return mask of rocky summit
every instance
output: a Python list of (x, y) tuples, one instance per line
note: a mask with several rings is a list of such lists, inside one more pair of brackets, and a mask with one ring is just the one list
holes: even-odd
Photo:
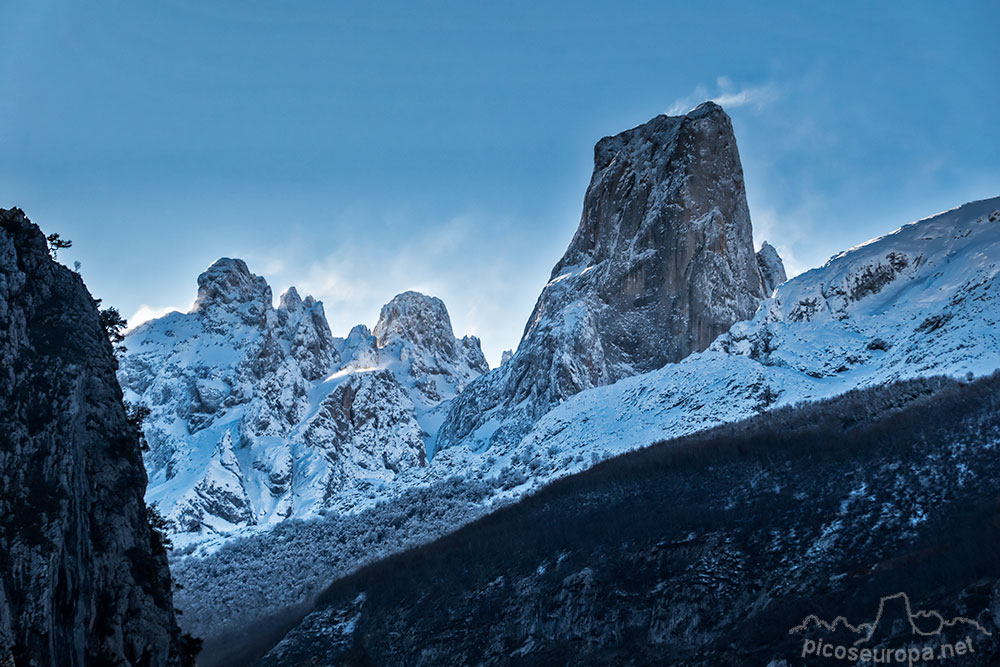
[(149, 526), (143, 496), (146, 484), (137, 431), (127, 419), (115, 373), (116, 363), (96, 305), (79, 276), (51, 259), (42, 232), (17, 209), (0, 210), (0, 665), (63, 667), (87, 665), (142, 665), (150, 667), (182, 664), (182, 644), (173, 608), (171, 579), (164, 545)]
[(769, 297), (777, 287), (786, 282), (787, 278), (783, 262), (776, 249), (766, 241), (762, 245), (761, 249), (757, 253), (757, 261), (761, 272), (762, 282), (765, 292)]
[(515, 442), (532, 422), (557, 404), (580, 391), (658, 368), (704, 349), (735, 322), (750, 318), (775, 281), (785, 275), (771, 246), (765, 256), (766, 278), (755, 253), (742, 169), (730, 119), (720, 106), (707, 102), (685, 116), (658, 116), (645, 124), (597, 142), (594, 153), (594, 173), (585, 196), (580, 226), (536, 303), (516, 353), (501, 368), (481, 378), (454, 402), (437, 442), (443, 447), (465, 441), (484, 448), (497, 438)]
[(289, 287), (273, 307), (271, 288), (240, 259), (222, 258), (198, 277), (198, 294), (190, 313), (175, 312), (129, 331), (119, 376), (128, 399), (151, 409), (144, 428), (151, 448), (145, 459), (151, 477), (149, 500), (162, 510), (179, 543), (253, 526), (264, 526), (292, 517), (307, 517), (324, 509), (353, 508), (360, 500), (378, 500), (383, 485), (407, 469), (425, 465), (427, 448), (443, 418), (443, 405), (488, 368), (476, 337), (455, 338), (446, 306), (439, 299), (408, 291), (386, 304), (373, 331), (359, 324), (344, 339), (332, 336), (322, 303)]

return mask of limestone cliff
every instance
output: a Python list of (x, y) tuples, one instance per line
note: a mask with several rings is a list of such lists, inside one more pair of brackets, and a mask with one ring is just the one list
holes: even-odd
[(172, 602), (172, 589), (165, 548), (150, 527), (143, 498), (146, 482), (136, 429), (128, 422), (115, 372), (116, 362), (96, 307), (80, 276), (51, 260), (43, 234), (19, 209), (0, 210), (0, 665), (70, 667), (87, 665), (140, 666), (181, 666), (181, 641)]
[(766, 293), (754, 249), (742, 169), (730, 119), (720, 106), (707, 102), (685, 116), (658, 116), (645, 124), (597, 142), (593, 176), (585, 197), (579, 228), (536, 303), (515, 355), (498, 369), (480, 378), (456, 399), (439, 436), (440, 447), (471, 439), (485, 445), (498, 438), (517, 440), (529, 424), (557, 404), (580, 391), (658, 368), (704, 349), (735, 322), (751, 317)]

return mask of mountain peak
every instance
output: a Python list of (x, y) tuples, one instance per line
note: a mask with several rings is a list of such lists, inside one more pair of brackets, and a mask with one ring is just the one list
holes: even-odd
[(397, 295), (381, 309), (379, 320), (372, 332), (375, 336), (379, 347), (387, 345), (392, 337), (398, 337), (428, 349), (450, 352), (454, 349), (455, 339), (449, 315), (444, 303), (440, 299), (412, 291), (408, 291)]
[(280, 295), (279, 300), (279, 310), (284, 310), (290, 313), (298, 312), (303, 306), (303, 301), (295, 287), (291, 286)]
[(262, 326), (272, 303), (272, 295), (271, 290), (264, 278), (251, 273), (243, 259), (220, 258), (198, 277), (198, 293), (193, 310), (212, 317), (221, 313), (238, 312), (246, 323)]
[(595, 168), (584, 199), (580, 224), (565, 253), (555, 265), (527, 323), (516, 356), (475, 383), (455, 400), (439, 438), (446, 445), (465, 438), (491, 419), (520, 424), (515, 428), (490, 430), (490, 437), (517, 439), (525, 427), (556, 404), (581, 391), (655, 369), (702, 350), (736, 322), (751, 317), (765, 294), (754, 248), (742, 168), (731, 121), (719, 105), (708, 103), (683, 116), (658, 115), (644, 124), (600, 140), (595, 147)]
[[(702, 349), (735, 322), (752, 315), (764, 294), (760, 270), (753, 251), (752, 230), (741, 164), (731, 121), (719, 105), (709, 102), (682, 116), (659, 115), (646, 123), (598, 142), (595, 170), (585, 198), (580, 224), (563, 258), (553, 267), (551, 288), (565, 292), (569, 281), (595, 294), (603, 306), (594, 310), (611, 382), (633, 372), (653, 369)], [(543, 293), (535, 310), (552, 310), (551, 298)], [(540, 320), (536, 311), (526, 328), (526, 338)]]
[(787, 281), (787, 277), (783, 262), (776, 249), (765, 240), (756, 255), (757, 262), (761, 272), (762, 281), (764, 289), (766, 295), (770, 295), (776, 287)]
[(698, 118), (714, 114), (721, 114), (728, 119), (728, 115), (724, 110), (722, 106), (713, 101), (709, 100), (702, 103), (681, 117)]
[(735, 143), (731, 120), (722, 107), (713, 102), (705, 102), (686, 114), (675, 116), (661, 114), (644, 123), (610, 136), (603, 137), (595, 146), (595, 171), (603, 169), (609, 165), (620, 152), (624, 151), (648, 160), (663, 152), (663, 148), (668, 147), (674, 142), (682, 125), (696, 123), (713, 126)]

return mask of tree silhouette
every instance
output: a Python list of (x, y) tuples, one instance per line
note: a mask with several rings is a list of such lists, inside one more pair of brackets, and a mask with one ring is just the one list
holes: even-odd
[(57, 254), (59, 249), (64, 249), (72, 247), (72, 241), (66, 239), (62, 239), (59, 233), (54, 233), (47, 236), (46, 239), (48, 243), (50, 253), (53, 259), (57, 259)]
[[(124, 332), (127, 327), (127, 320), (123, 318), (117, 308), (113, 306), (100, 310), (100, 320), (109, 340), (116, 345), (120, 343), (124, 340)], [(99, 307), (102, 300), (99, 299), (95, 301)]]
[(150, 414), (151, 409), (141, 404), (124, 401), (126, 413), (127, 421), (137, 434), (141, 451), (146, 452), (150, 450), (149, 445), (143, 430), (143, 424)]

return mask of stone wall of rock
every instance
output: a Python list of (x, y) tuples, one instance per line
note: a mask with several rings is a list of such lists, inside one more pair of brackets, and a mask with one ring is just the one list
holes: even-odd
[(0, 665), (68, 667), (87, 665), (181, 666), (181, 641), (172, 601), (172, 587), (165, 549), (151, 529), (143, 499), (146, 481), (136, 430), (127, 421), (112, 348), (100, 321), (98, 308), (79, 275), (50, 259), (44, 234), (17, 209), (0, 210)]
[(563, 258), (557, 263), (530, 316), (517, 351), (507, 363), (478, 379), (455, 401), (439, 437), (439, 445), (448, 446), (470, 438), (484, 446), (497, 439), (516, 440), (534, 420), (565, 399), (581, 391), (656, 369), (702, 350), (737, 321), (750, 318), (766, 294), (754, 247), (741, 164), (731, 121), (719, 105), (708, 102), (684, 116), (658, 116), (644, 124), (596, 143), (594, 172), (584, 200), (581, 222)]

